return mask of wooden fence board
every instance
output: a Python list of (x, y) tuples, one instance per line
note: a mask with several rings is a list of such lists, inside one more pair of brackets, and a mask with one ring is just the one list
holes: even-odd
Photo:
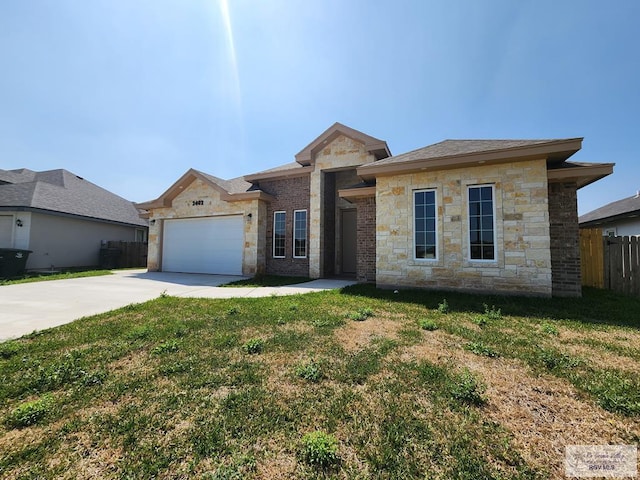
[(147, 267), (147, 258), (148, 244), (144, 242), (133, 242), (113, 241), (109, 241), (107, 246), (111, 249), (119, 249), (120, 252), (115, 263), (117, 268), (124, 268)]
[(580, 235), (581, 265), (582, 285), (600, 288), (604, 288), (605, 284), (604, 251), (604, 246), (602, 232), (600, 229), (581, 229)]

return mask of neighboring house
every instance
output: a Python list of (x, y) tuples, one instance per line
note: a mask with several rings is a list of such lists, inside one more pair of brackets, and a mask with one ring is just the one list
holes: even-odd
[(31, 250), (26, 267), (32, 269), (98, 266), (100, 249), (103, 241), (146, 241), (148, 227), (147, 220), (141, 218), (134, 204), (83, 179), (63, 169), (37, 172), (26, 169), (10, 170), (0, 170), (0, 248), (15, 248)]
[(579, 217), (579, 224), (580, 228), (597, 228), (602, 229), (603, 235), (610, 236), (640, 236), (640, 190), (634, 196), (613, 202), (599, 208)]
[(572, 163), (565, 161), (581, 148), (581, 138), (554, 140), (450, 140), (392, 157), (386, 142), (336, 123), (296, 155), (294, 163), (227, 181), (190, 169), (158, 199), (137, 205), (149, 213), (150, 222), (148, 270), (255, 275), (259, 273), (309, 276), (313, 278), (346, 275), (384, 287), (401, 286), (549, 295), (580, 295), (581, 289), (576, 190), (613, 172), (613, 164)]

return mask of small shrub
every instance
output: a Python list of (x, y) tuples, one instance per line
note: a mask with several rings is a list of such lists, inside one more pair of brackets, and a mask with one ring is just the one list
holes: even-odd
[(259, 354), (263, 351), (264, 347), (264, 341), (259, 338), (255, 338), (249, 340), (243, 344), (242, 348), (245, 353), (250, 354)]
[(335, 437), (322, 431), (315, 431), (303, 435), (300, 453), (302, 460), (309, 465), (325, 468), (337, 464), (340, 459), (338, 453), (338, 445)]
[(23, 403), (14, 409), (5, 420), (6, 425), (13, 428), (21, 428), (36, 424), (46, 416), (51, 410), (53, 406), (53, 398), (49, 395), (45, 395), (39, 399)]
[(321, 380), (322, 376), (321, 365), (312, 358), (309, 362), (298, 364), (295, 369), (295, 375), (307, 381), (315, 383)]
[(164, 342), (158, 345), (152, 349), (152, 354), (158, 355), (166, 353), (173, 353), (179, 350), (179, 344), (175, 339), (170, 341)]
[(450, 388), (451, 397), (460, 402), (476, 405), (482, 405), (487, 401), (483, 395), (486, 387), (478, 381), (467, 369), (462, 374), (452, 380), (452, 384)]
[(492, 358), (496, 358), (501, 355), (496, 351), (490, 347), (481, 342), (471, 342), (466, 344), (464, 348), (469, 351), (476, 354)]
[(370, 317), (374, 315), (374, 311), (372, 309), (368, 308), (361, 308), (356, 311), (357, 312), (352, 312), (346, 315), (349, 319), (356, 321), (363, 321)]
[(449, 312), (449, 306), (447, 301), (445, 297), (442, 302), (438, 304), (437, 311), (442, 314), (445, 314)]
[(541, 330), (545, 333), (549, 335), (558, 336), (559, 334), (557, 327), (547, 322), (544, 322), (541, 326)]
[(429, 319), (421, 319), (419, 322), (420, 327), (424, 330), (431, 331), (437, 330), (438, 326), (437, 325), (433, 320)]

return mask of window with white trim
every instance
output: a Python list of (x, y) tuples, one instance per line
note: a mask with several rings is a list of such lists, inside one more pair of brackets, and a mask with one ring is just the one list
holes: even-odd
[(305, 258), (307, 255), (307, 210), (295, 210), (294, 213), (293, 238), (293, 254), (294, 258)]
[(481, 186), (472, 186), (468, 187), (469, 220), (469, 258), (472, 260), (489, 261), (496, 261), (495, 220), (495, 213), (494, 190), (493, 185), (485, 185)]
[(285, 258), (285, 246), (286, 224), (286, 213), (283, 211), (274, 212), (273, 239), (273, 258)]
[(417, 260), (428, 259), (433, 260), (437, 259), (437, 215), (436, 194), (436, 190), (420, 190), (414, 192), (414, 258)]

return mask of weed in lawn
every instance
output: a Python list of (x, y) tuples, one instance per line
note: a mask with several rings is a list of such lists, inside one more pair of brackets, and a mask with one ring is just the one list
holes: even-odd
[(263, 339), (257, 338), (252, 338), (245, 342), (242, 347), (243, 351), (248, 354), (261, 354), (264, 349), (265, 343)]
[(546, 348), (541, 348), (538, 353), (539, 360), (545, 368), (549, 370), (574, 368), (583, 363), (581, 359), (559, 352), (553, 349)]
[(338, 327), (344, 325), (344, 321), (340, 318), (328, 316), (317, 316), (312, 319), (311, 322), (314, 327), (321, 328), (333, 328)]
[(471, 372), (465, 369), (462, 373), (452, 378), (450, 382), (450, 393), (453, 399), (460, 402), (475, 405), (482, 405), (487, 401), (483, 394), (486, 388)]
[(217, 350), (226, 350), (237, 346), (238, 342), (238, 335), (235, 333), (229, 333), (224, 331), (222, 332), (217, 332), (210, 341), (210, 345)]
[(54, 405), (53, 397), (49, 394), (45, 394), (41, 398), (23, 403), (10, 412), (8, 416), (5, 420), (5, 424), (11, 428), (21, 428), (39, 423), (43, 419), (50, 413)]
[(443, 299), (441, 303), (438, 304), (437, 311), (442, 314), (446, 314), (449, 313), (450, 310), (449, 305), (446, 299), (447, 298)]
[(492, 358), (496, 358), (501, 355), (495, 350), (481, 342), (468, 342), (464, 348), (469, 351), (478, 355), (484, 356)]
[(162, 343), (158, 345), (151, 350), (151, 353), (155, 355), (160, 355), (168, 353), (176, 353), (179, 349), (179, 343), (175, 340), (171, 340)]
[(17, 354), (22, 350), (22, 346), (19, 342), (15, 341), (7, 341), (0, 344), (0, 358), (4, 359), (8, 359)]
[(354, 312), (351, 312), (345, 315), (347, 319), (348, 318), (354, 321), (363, 321), (374, 315), (374, 311), (370, 308), (363, 307)]
[(296, 303), (291, 303), (288, 308), (289, 310), (293, 312), (298, 311), (299, 307), (300, 306)]
[(164, 290), (160, 293), (159, 298), (168, 298), (169, 296), (167, 292), (167, 290)]
[(483, 304), (484, 310), (484, 316), (485, 316), (487, 320), (499, 320), (502, 318), (502, 314), (501, 309), (496, 309), (495, 305), (492, 305), (490, 309), (487, 303)]
[(309, 382), (316, 383), (320, 381), (323, 377), (320, 363), (311, 358), (309, 361), (298, 364), (295, 368), (295, 375)]
[(557, 336), (559, 335), (559, 332), (556, 326), (548, 322), (543, 322), (540, 327), (543, 333), (550, 335)]
[(340, 459), (338, 452), (338, 443), (335, 437), (322, 431), (314, 431), (306, 434), (302, 437), (300, 449), (299, 453), (302, 461), (310, 465), (325, 468), (333, 466), (339, 463)]
[(480, 315), (474, 315), (472, 318), (472, 322), (480, 327), (482, 327), (486, 326), (488, 322), (487, 318), (483, 315), (478, 314)]
[(437, 330), (438, 326), (437, 326), (436, 322), (430, 319), (421, 319), (419, 322), (420, 327), (424, 330), (431, 331)]
[(151, 337), (153, 332), (153, 328), (149, 325), (140, 325), (135, 327), (126, 334), (125, 333), (126, 338), (132, 341), (141, 340), (145, 340)]
[(242, 455), (239, 459), (234, 459), (230, 465), (221, 465), (213, 472), (207, 472), (202, 478), (206, 480), (241, 480), (248, 477), (247, 476), (255, 473), (257, 469), (256, 458), (250, 455)]
[(240, 312), (240, 308), (237, 306), (233, 306), (229, 308), (228, 308), (226, 312), (226, 315), (232, 316), (233, 315), (238, 315)]

